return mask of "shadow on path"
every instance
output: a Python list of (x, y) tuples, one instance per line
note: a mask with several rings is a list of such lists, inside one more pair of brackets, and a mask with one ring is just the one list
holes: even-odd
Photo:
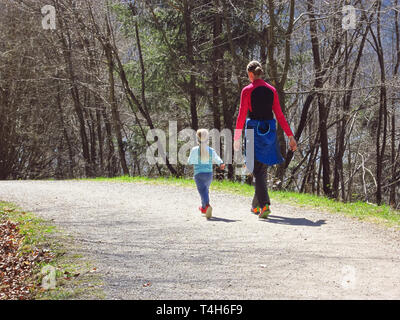
[(315, 227), (319, 227), (322, 225), (326, 224), (325, 220), (319, 220), (315, 222), (314, 222), (305, 218), (293, 218), (270, 215), (269, 215), (268, 219), (264, 220), (260, 220), (262, 221), (272, 223), (288, 225), (307, 226)]
[(234, 220), (222, 218), (216, 217), (210, 217), (212, 218), (208, 219), (208, 221), (212, 221), (223, 222), (229, 223), (241, 221), (242, 220)]

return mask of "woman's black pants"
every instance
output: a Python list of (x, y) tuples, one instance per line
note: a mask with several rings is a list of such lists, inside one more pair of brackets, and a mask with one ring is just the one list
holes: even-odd
[(262, 208), (266, 205), (270, 205), (270, 200), (269, 196), (266, 182), (267, 174), (267, 165), (256, 160), (254, 160), (254, 166), (253, 175), (255, 179), (255, 193), (253, 198), (252, 205), (253, 208), (258, 207)]

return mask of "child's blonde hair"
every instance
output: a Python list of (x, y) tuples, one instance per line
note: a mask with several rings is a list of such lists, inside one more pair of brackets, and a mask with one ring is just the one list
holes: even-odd
[(207, 129), (199, 129), (196, 134), (197, 140), (200, 146), (200, 149), (201, 161), (207, 161), (209, 158), (209, 154), (207, 146), (208, 146), (209, 133)]

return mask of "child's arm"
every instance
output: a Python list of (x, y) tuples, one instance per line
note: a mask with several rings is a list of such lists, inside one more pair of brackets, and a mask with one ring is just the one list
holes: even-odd
[(199, 153), (195, 152), (194, 153), (194, 148), (193, 148), (190, 153), (187, 163), (190, 165), (198, 164), (196, 163), (198, 162), (197, 155)]
[(215, 151), (216, 150), (212, 149), (212, 156), (213, 162), (219, 165), (222, 170), (226, 169), (225, 168), (225, 163), (224, 165), (223, 161), (218, 155)]

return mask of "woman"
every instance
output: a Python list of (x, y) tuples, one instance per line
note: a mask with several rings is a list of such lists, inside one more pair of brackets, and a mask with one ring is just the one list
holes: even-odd
[[(289, 145), (293, 153), (297, 148), (297, 144), (292, 132), (282, 112), (279, 101), (276, 89), (260, 78), (263, 72), (261, 64), (257, 61), (251, 61), (247, 67), (248, 76), (251, 84), (242, 89), (240, 107), (234, 137), (234, 148), (237, 152), (240, 147), (240, 139), (245, 123), (247, 123), (247, 129), (254, 128), (258, 129), (259, 125), (264, 126), (267, 133), (276, 131), (276, 123), (274, 119), (274, 113), (279, 124), (289, 138)], [(271, 165), (268, 160), (268, 155), (260, 156), (263, 151), (262, 139), (264, 134), (259, 134), (254, 140), (254, 147), (255, 153), (253, 156), (254, 161), (253, 174), (255, 178), (255, 194), (253, 199), (251, 211), (256, 214), (262, 219), (266, 219), (270, 213), (270, 201), (266, 184), (266, 173), (267, 165)], [(279, 151), (279, 147), (277, 140), (273, 142), (276, 153), (275, 158), (281, 158)], [(275, 164), (280, 162), (279, 160), (272, 163)], [(249, 119), (246, 119), (249, 112)]]

